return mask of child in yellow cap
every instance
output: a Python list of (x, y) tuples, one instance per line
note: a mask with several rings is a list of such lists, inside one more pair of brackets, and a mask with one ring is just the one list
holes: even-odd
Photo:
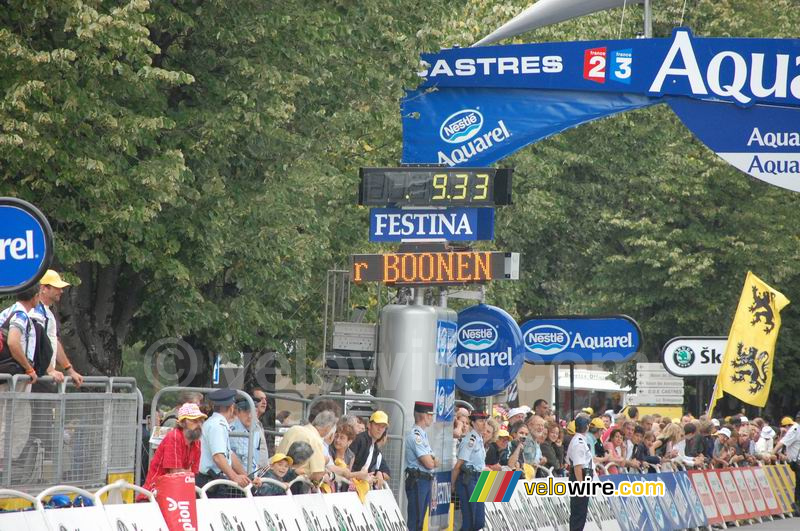
[(259, 490), (258, 495), (270, 496), (277, 495), (285, 495), (288, 488), (288, 484), (284, 482), (284, 478), (289, 470), (293, 462), (292, 458), (282, 453), (277, 453), (270, 458), (271, 465), (264, 478), (273, 480), (281, 483), (283, 488), (274, 483), (265, 481)]

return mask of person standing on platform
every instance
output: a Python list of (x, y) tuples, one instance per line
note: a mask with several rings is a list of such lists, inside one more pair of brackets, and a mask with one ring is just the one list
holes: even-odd
[(422, 531), (426, 509), (430, 506), (433, 471), (436, 467), (436, 460), (425, 430), (433, 424), (433, 403), (416, 401), (414, 405), (414, 412), (415, 424), (406, 436), (405, 453), (405, 463), (406, 469), (405, 488), (408, 504), (407, 515), (407, 526), (410, 531)]
[[(594, 466), (591, 447), (586, 435), (591, 420), (587, 416), (579, 415), (575, 420), (575, 434), (571, 439), (567, 453), (567, 462), (570, 466), (569, 481), (583, 481), (592, 477)], [(570, 531), (582, 531), (586, 522), (589, 501), (589, 497), (583, 496), (572, 496), (570, 500)]]
[(484, 504), (479, 502), (468, 502), (471, 496), (481, 473), (485, 467), (485, 451), (483, 437), (485, 430), (487, 414), (474, 411), (469, 416), (472, 430), (462, 438), (457, 455), (457, 460), (452, 472), (451, 484), (455, 486), (456, 491), (461, 503), (462, 513), (462, 531), (472, 531), (482, 529), (485, 524)]

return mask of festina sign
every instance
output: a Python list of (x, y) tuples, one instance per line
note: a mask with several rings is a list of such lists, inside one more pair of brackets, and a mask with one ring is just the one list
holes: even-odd
[(354, 283), (360, 283), (374, 281), (390, 284), (423, 285), (458, 284), (480, 282), (502, 279), (519, 279), (519, 253), (471, 251), (438, 251), (436, 252), (400, 253), (352, 255), (351, 278)]
[(727, 337), (676, 337), (667, 342), (662, 351), (662, 359), (663, 367), (670, 373), (676, 376), (717, 376), (722, 365), (722, 358), (724, 354), (727, 342)]
[(494, 236), (494, 208), (407, 209), (387, 208), (373, 208), (370, 212), (370, 241), (375, 242), (416, 241), (422, 240), (463, 241), (492, 240)]

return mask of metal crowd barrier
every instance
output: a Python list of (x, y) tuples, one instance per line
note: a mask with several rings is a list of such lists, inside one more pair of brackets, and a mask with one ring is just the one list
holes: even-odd
[(136, 483), (140, 480), (142, 397), (134, 378), (86, 376), (80, 389), (76, 388), (70, 377), (57, 384), (51, 376), (38, 377), (38, 382), (55, 384), (56, 392), (28, 392), (30, 379), (27, 375), (0, 374), (0, 482), (0, 486), (25, 491), (37, 491), (50, 485), (64, 483), (85, 488), (95, 488), (107, 484), (109, 474), (133, 474)]

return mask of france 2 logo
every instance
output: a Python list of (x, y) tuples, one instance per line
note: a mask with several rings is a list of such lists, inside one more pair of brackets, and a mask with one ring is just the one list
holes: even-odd
[(608, 73), (608, 77), (614, 81), (626, 84), (630, 84), (632, 71), (632, 49), (628, 49), (611, 51), (610, 55), (605, 47), (584, 50), (584, 60), (583, 77), (587, 80), (599, 83), (605, 83), (609, 56), (611, 69)]

